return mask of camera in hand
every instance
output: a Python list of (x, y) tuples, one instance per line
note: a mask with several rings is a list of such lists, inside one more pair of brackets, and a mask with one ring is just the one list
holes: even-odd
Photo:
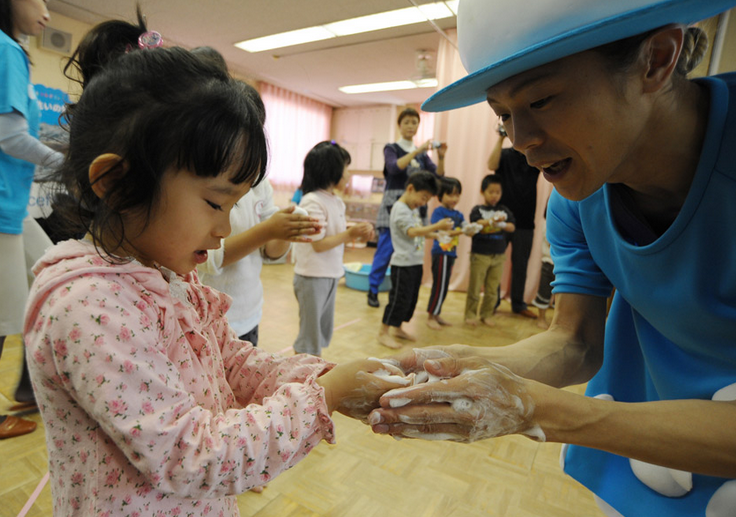
[(443, 142), (437, 141), (433, 141), (431, 145), (433, 147), (431, 148), (437, 149), (441, 147), (442, 143)]

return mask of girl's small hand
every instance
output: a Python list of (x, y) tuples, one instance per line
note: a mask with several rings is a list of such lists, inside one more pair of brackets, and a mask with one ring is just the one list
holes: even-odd
[(409, 385), (412, 380), (406, 379), (401, 369), (377, 360), (366, 359), (353, 361), (337, 365), (329, 372), (317, 379), (317, 383), (324, 387), (329, 412), (334, 410), (367, 423), (367, 418), (372, 410), (380, 407), (379, 400), (384, 393), (393, 389)]
[(468, 442), (517, 433), (523, 434), (540, 441), (545, 441), (545, 434), (534, 421), (534, 411), (535, 405), (527, 386), (528, 381), (517, 376), (503, 366), (478, 357), (459, 359), (451, 357), (426, 362), (427, 373), (438, 380), (394, 390), (381, 397), (381, 408), (371, 413), (369, 420), (375, 432), (412, 438), (443, 439), (462, 442)]
[(321, 229), (321, 225), (318, 219), (305, 215), (294, 213), (296, 206), (291, 206), (277, 212), (266, 221), (269, 226), (269, 232), (273, 239), (284, 240), (294, 242), (311, 242), (309, 236), (319, 233)]
[(373, 227), (371, 223), (363, 222), (364, 223), (359, 223), (353, 226), (348, 230), (350, 237), (354, 240), (368, 241), (372, 238), (374, 234)]

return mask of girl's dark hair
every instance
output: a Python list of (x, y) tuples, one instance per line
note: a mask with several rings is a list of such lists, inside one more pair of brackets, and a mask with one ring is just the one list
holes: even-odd
[(498, 184), (502, 185), (502, 181), (501, 176), (494, 174), (488, 174), (483, 178), (481, 186), (481, 192), (485, 192), (486, 189), (492, 184)]
[(208, 59), (212, 61), (212, 63), (218, 66), (224, 70), (228, 72), (228, 67), (226, 62), (224, 58), (221, 53), (212, 47), (208, 46), (202, 46), (191, 49), (191, 52), (195, 55), (203, 59)]
[(28, 52), (24, 45), (20, 45), (20, 41), (14, 36), (14, 26), (12, 6), (11, 7), (12, 0), (0, 0), (0, 29), (10, 38), (21, 46), (21, 48), (26, 54), (28, 57)]
[(13, 20), (11, 2), (13, 0), (0, 0), (0, 29), (9, 37), (15, 41), (18, 42), (13, 33)]
[(64, 67), (63, 71), (65, 76), (73, 81), (79, 83), (84, 90), (95, 74), (104, 68), (107, 64), (126, 52), (139, 49), (138, 42), (139, 36), (147, 31), (145, 19), (138, 5), (136, 11), (138, 25), (120, 20), (112, 20), (100, 23), (91, 29), (84, 37)]
[[(116, 46), (108, 46), (117, 56), (111, 59), (104, 55), (75, 51), (81, 70), (94, 70), (70, 116), (70, 139), (68, 156), (55, 176), (71, 195), (57, 196), (54, 208), (77, 229), (90, 233), (98, 247), (115, 259), (113, 251), (127, 240), (121, 218), (124, 212), (135, 212), (149, 218), (160, 195), (160, 189), (164, 173), (170, 170), (187, 170), (201, 177), (215, 177), (226, 171), (232, 172), (231, 183), (251, 182), (254, 187), (264, 176), (267, 164), (267, 146), (261, 120), (263, 113), (238, 81), (233, 80), (225, 71), (181, 48), (158, 48), (118, 53)], [(94, 160), (107, 152), (122, 157), (120, 164), (105, 173), (105, 196), (101, 199), (96, 196), (90, 183), (88, 171)], [(108, 35), (99, 26), (92, 30), (98, 37), (110, 42)], [(103, 64), (99, 67), (86, 59), (99, 59)], [(119, 27), (106, 21), (106, 26), (114, 31)]]
[(326, 189), (338, 184), (344, 173), (345, 166), (351, 163), (351, 158), (348, 152), (333, 140), (320, 142), (311, 149), (306, 156), (304, 162), (304, 173), (302, 183), (300, 188), (304, 194), (322, 189)]
[(462, 187), (461, 182), (457, 178), (449, 177), (439, 177), (439, 187), (438, 198), (441, 202), (443, 196), (447, 194), (451, 195), (456, 192), (461, 195), (462, 191)]
[(406, 108), (400, 113), (398, 117), (397, 124), (400, 125), (402, 120), (407, 117), (409, 116), (416, 117), (420, 122), (420, 117), (418, 111), (413, 108)]
[(438, 194), (439, 188), (437, 178), (432, 172), (422, 170), (411, 174), (407, 180), (406, 187), (412, 185), (416, 191), (426, 191), (434, 196)]

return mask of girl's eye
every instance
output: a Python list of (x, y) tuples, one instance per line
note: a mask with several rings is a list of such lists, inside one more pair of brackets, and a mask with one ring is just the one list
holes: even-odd
[(531, 104), (530, 106), (535, 109), (538, 109), (543, 107), (548, 104), (549, 100), (550, 101), (551, 97), (547, 97), (532, 103)]
[(221, 206), (207, 200), (206, 199), (207, 204), (209, 204), (211, 208), (216, 209), (214, 210), (222, 211), (222, 207)]

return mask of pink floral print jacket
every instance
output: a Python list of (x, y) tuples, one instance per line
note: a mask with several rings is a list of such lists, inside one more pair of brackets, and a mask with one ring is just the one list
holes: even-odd
[(134, 262), (114, 265), (102, 259), (90, 243), (69, 240), (50, 249), (33, 270), (37, 276), (28, 303), (24, 336), (34, 388), (46, 431), (55, 515), (62, 516), (238, 516), (235, 495), (266, 482), (297, 463), (323, 439), (334, 444), (334, 425), (328, 413), (323, 390), (314, 379), (334, 366), (310, 355), (283, 357), (267, 353), (238, 340), (225, 318), (230, 298), (200, 283), (195, 272), (166, 281), (158, 270)]

